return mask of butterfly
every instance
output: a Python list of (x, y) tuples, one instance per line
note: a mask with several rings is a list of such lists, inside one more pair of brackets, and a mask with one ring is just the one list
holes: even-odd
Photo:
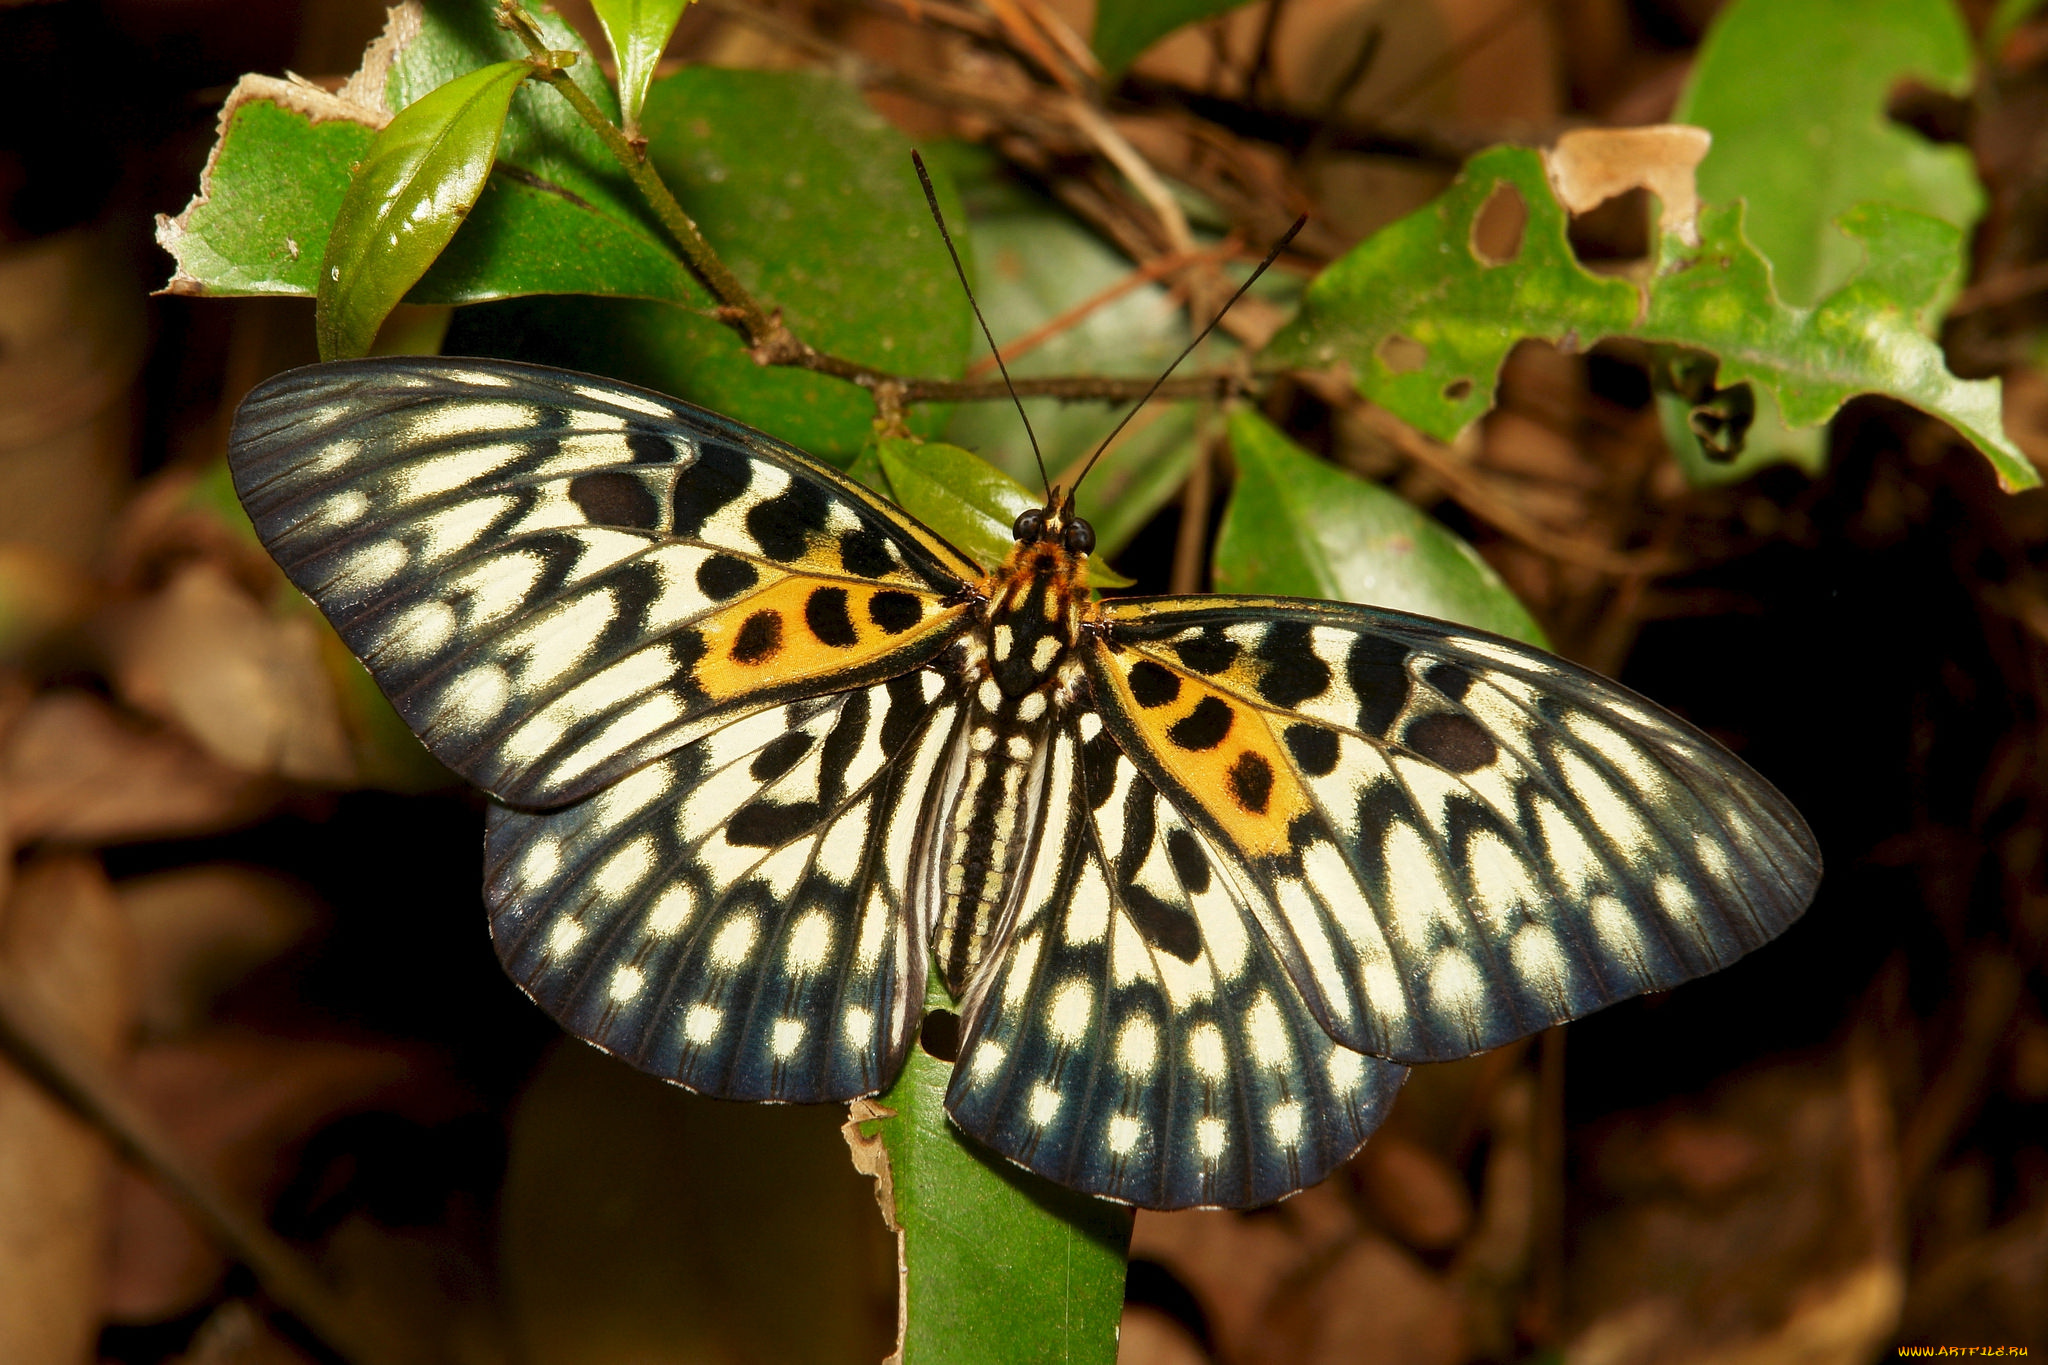
[(493, 939), (508, 973), (567, 1030), (643, 1069), (705, 1094), (766, 1101), (843, 1101), (886, 1089), (918, 1036), (932, 972), (960, 1004), (948, 1113), (975, 1140), (1055, 1182), (1141, 1207), (1260, 1206), (1317, 1182), (1356, 1151), (1381, 1120), (1410, 1064), (1464, 1057), (1633, 995), (1709, 973), (1777, 935), (1805, 908), (1820, 874), (1817, 844), (1797, 812), (1769, 783), (1701, 732), (1605, 678), (1522, 644), (1411, 614), (1337, 602), (1218, 595), (1093, 600), (1083, 581), (1094, 532), (1060, 493), (1018, 518), (1006, 562), (982, 566), (886, 500), (777, 439), (690, 404), (592, 376), (486, 359), (389, 358), (316, 365), (270, 379), (239, 408), (229, 446), (234, 483), (266, 547), (334, 625), (433, 755), (489, 794), (484, 882)]

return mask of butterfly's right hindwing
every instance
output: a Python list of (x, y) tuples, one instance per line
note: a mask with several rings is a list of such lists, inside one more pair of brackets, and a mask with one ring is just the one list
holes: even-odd
[(537, 808), (572, 802), (748, 710), (875, 682), (929, 660), (967, 621), (955, 598), (976, 567), (895, 509), (796, 451), (703, 410), (612, 382), (503, 362), (406, 358), (323, 366), (271, 379), (241, 406), (229, 446), (235, 484), (262, 540), (295, 583), (316, 601), (437, 758), (506, 803)]

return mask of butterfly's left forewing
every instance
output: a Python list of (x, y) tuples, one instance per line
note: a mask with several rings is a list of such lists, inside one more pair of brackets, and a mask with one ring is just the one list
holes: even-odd
[(321, 366), (271, 379), (241, 406), (229, 446), (235, 484), (267, 548), (322, 609), (437, 758), (510, 805), (546, 807), (578, 799), (744, 712), (810, 694), (873, 683), (930, 659), (968, 622), (960, 591), (979, 571), (956, 552), (857, 485), (769, 438), (689, 405), (604, 380), (502, 362), (409, 358)]

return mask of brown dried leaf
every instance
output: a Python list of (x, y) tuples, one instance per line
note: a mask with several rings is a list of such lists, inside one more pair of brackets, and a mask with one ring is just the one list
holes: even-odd
[(1829, 1059), (1779, 1063), (1726, 1083), (1707, 1097), (1605, 1120), (1581, 1146), (1581, 1198), (1591, 1211), (1577, 1225), (1569, 1291), (1577, 1329), (1567, 1355), (1604, 1365), (1673, 1362), (1731, 1365), (1850, 1365), (1871, 1359), (1897, 1327), (1905, 1287), (1892, 1209), (1898, 1169), (1891, 1117), (1877, 1065), (1852, 1049), (1848, 1066)]
[[(388, 1101), (418, 1076), (417, 1059), (403, 1053), (334, 1042), (288, 1040), (218, 1031), (198, 1037), (143, 1047), (136, 1055), (131, 1078), (136, 1095), (154, 1112), (181, 1150), (202, 1166), (220, 1188), (247, 1205), (258, 1205), (288, 1171), (290, 1156), (309, 1134), (341, 1115)], [(204, 1300), (228, 1265), (226, 1256), (183, 1207), (139, 1173), (122, 1172), (106, 1280), (106, 1312), (116, 1322), (153, 1322), (175, 1317)]]
[(1454, 1247), (1467, 1233), (1473, 1220), (1472, 1202), (1464, 1183), (1455, 1170), (1429, 1150), (1398, 1135), (1384, 1131), (1376, 1135), (1353, 1165), (1362, 1195), (1379, 1223), (1398, 1240), (1418, 1250), (1439, 1251)]
[(304, 891), (282, 878), (232, 864), (210, 864), (171, 870), (123, 881), (116, 890), (138, 948), (140, 1024), (145, 1036), (164, 1038), (188, 1032), (203, 1022), (216, 997), (252, 969), (288, 949), (311, 929), (319, 911)]
[(1290, 1287), (1268, 1313), (1257, 1344), (1247, 1360), (1274, 1365), (1458, 1365), (1469, 1355), (1464, 1330), (1465, 1305), (1460, 1295), (1408, 1253), (1386, 1240), (1369, 1236), (1352, 1243), (1335, 1261), (1317, 1270), (1305, 1284)]
[(219, 764), (185, 740), (121, 716), (108, 705), (84, 693), (61, 691), (40, 695), (7, 733), (0, 750), (0, 794), (8, 827), (19, 844), (47, 839), (76, 844), (98, 844), (213, 832), (247, 822), (269, 808), (278, 793), (270, 783)]
[[(111, 1154), (97, 1133), (10, 1064), (0, 1060), (0, 1360), (28, 1365), (72, 1365), (87, 1358), (98, 1329), (102, 1268), (110, 1222)], [(19, 993), (21, 1003), (104, 1056), (114, 1057), (124, 1045), (132, 1017), (131, 951), (117, 904), (95, 858), (71, 855), (32, 863), (21, 875), (0, 917), (0, 989)]]
[(205, 560), (186, 563), (160, 592), (123, 610), (111, 623), (109, 642), (117, 687), (126, 701), (183, 728), (223, 762), (245, 771), (276, 774), (295, 781), (342, 785), (355, 779), (355, 765), (332, 681), (322, 663), (320, 637), (314, 622), (300, 614), (272, 614), (243, 592), (222, 569)]

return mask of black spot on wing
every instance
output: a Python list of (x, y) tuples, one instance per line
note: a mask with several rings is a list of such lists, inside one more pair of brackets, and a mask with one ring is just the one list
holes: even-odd
[(886, 535), (877, 527), (865, 526), (841, 535), (839, 539), (839, 551), (843, 568), (850, 574), (863, 577), (881, 577), (891, 572), (897, 565), (889, 550)]
[(894, 754), (914, 735), (936, 701), (927, 701), (922, 686), (923, 670), (914, 670), (891, 679), (884, 685), (888, 700), (883, 718), (880, 741), (883, 752)]
[(1106, 729), (1099, 732), (1080, 747), (1083, 783), (1091, 808), (1099, 810), (1106, 804), (1113, 791), (1117, 763), (1123, 758), (1122, 753)]
[(1192, 671), (1206, 675), (1213, 675), (1229, 667), (1240, 652), (1240, 646), (1217, 628), (1211, 627), (1186, 640), (1176, 642), (1173, 646), (1181, 662)]
[(816, 826), (825, 813), (821, 802), (780, 803), (764, 800), (757, 800), (742, 807), (730, 817), (725, 827), (725, 838), (735, 846), (758, 848), (776, 848), (801, 836)]
[(750, 590), (758, 584), (760, 576), (755, 566), (746, 560), (726, 554), (715, 554), (706, 559), (699, 567), (696, 576), (697, 587), (713, 600), (724, 601)]
[(824, 644), (838, 648), (850, 647), (858, 642), (858, 635), (849, 612), (847, 590), (836, 587), (825, 587), (813, 590), (806, 599), (804, 611), (806, 625), (812, 634)]
[(1369, 634), (1360, 634), (1354, 640), (1346, 661), (1347, 679), (1360, 706), (1360, 729), (1368, 735), (1383, 738), (1407, 704), (1412, 681), (1406, 667), (1411, 651), (1394, 641)]
[(778, 737), (763, 747), (756, 755), (749, 768), (749, 775), (757, 782), (766, 784), (782, 776), (806, 754), (814, 743), (814, 737), (806, 731), (795, 730)]
[(1240, 808), (1254, 815), (1263, 815), (1268, 808), (1275, 776), (1270, 763), (1260, 754), (1248, 750), (1239, 754), (1227, 772), (1226, 779), (1231, 797)]
[(677, 461), (677, 450), (670, 440), (658, 434), (641, 429), (631, 429), (626, 434), (625, 439), (634, 464), (671, 464)]
[(869, 601), (868, 611), (869, 619), (887, 635), (899, 634), (917, 624), (923, 617), (923, 606), (916, 595), (898, 590), (884, 590), (873, 594)]
[(1184, 907), (1168, 903), (1137, 883), (1125, 883), (1119, 889), (1124, 908), (1140, 936), (1150, 945), (1186, 963), (1193, 963), (1201, 953), (1201, 942), (1198, 924), (1192, 914)]
[(1167, 735), (1170, 741), (1182, 749), (1197, 752), (1213, 749), (1228, 735), (1234, 720), (1234, 710), (1219, 698), (1212, 695), (1204, 697), (1189, 714), (1168, 728)]
[(1134, 699), (1140, 706), (1148, 709), (1170, 703), (1178, 696), (1181, 686), (1180, 677), (1170, 670), (1150, 660), (1141, 660), (1129, 671), (1128, 680)]
[(616, 471), (603, 471), (580, 475), (570, 481), (567, 494), (593, 525), (655, 532), (662, 529), (659, 505), (653, 493), (634, 475)]
[(1177, 877), (1185, 889), (1193, 896), (1208, 892), (1211, 879), (1210, 863), (1194, 836), (1184, 829), (1176, 828), (1169, 832), (1166, 841), (1168, 855)]
[(672, 529), (674, 535), (686, 539), (699, 538), (710, 519), (743, 494), (751, 478), (752, 462), (744, 452), (729, 446), (708, 441), (700, 443), (697, 460), (678, 476), (675, 490)]
[(1339, 754), (1339, 742), (1335, 733), (1316, 725), (1305, 723), (1292, 723), (1281, 734), (1291, 755), (1304, 773), (1317, 777), (1326, 776), (1335, 769)]
[(1462, 702), (1474, 683), (1474, 676), (1463, 668), (1448, 662), (1438, 662), (1428, 667), (1422, 675), (1430, 685), (1449, 699)]
[(783, 629), (780, 612), (765, 609), (747, 617), (736, 634), (729, 656), (736, 662), (749, 665), (761, 663), (777, 654), (782, 647)]
[(1497, 756), (1497, 747), (1491, 736), (1475, 721), (1464, 714), (1439, 712), (1419, 717), (1406, 727), (1402, 741), (1409, 749), (1452, 772), (1460, 774), (1474, 772), (1491, 764)]
[(795, 561), (806, 552), (812, 535), (823, 531), (827, 523), (830, 503), (826, 492), (806, 479), (793, 479), (783, 492), (750, 508), (746, 518), (747, 530), (768, 557), (781, 562)]
[(1265, 666), (1256, 686), (1262, 699), (1280, 708), (1292, 708), (1325, 692), (1332, 681), (1331, 668), (1313, 651), (1311, 628), (1304, 622), (1279, 621), (1268, 625), (1255, 654)]

